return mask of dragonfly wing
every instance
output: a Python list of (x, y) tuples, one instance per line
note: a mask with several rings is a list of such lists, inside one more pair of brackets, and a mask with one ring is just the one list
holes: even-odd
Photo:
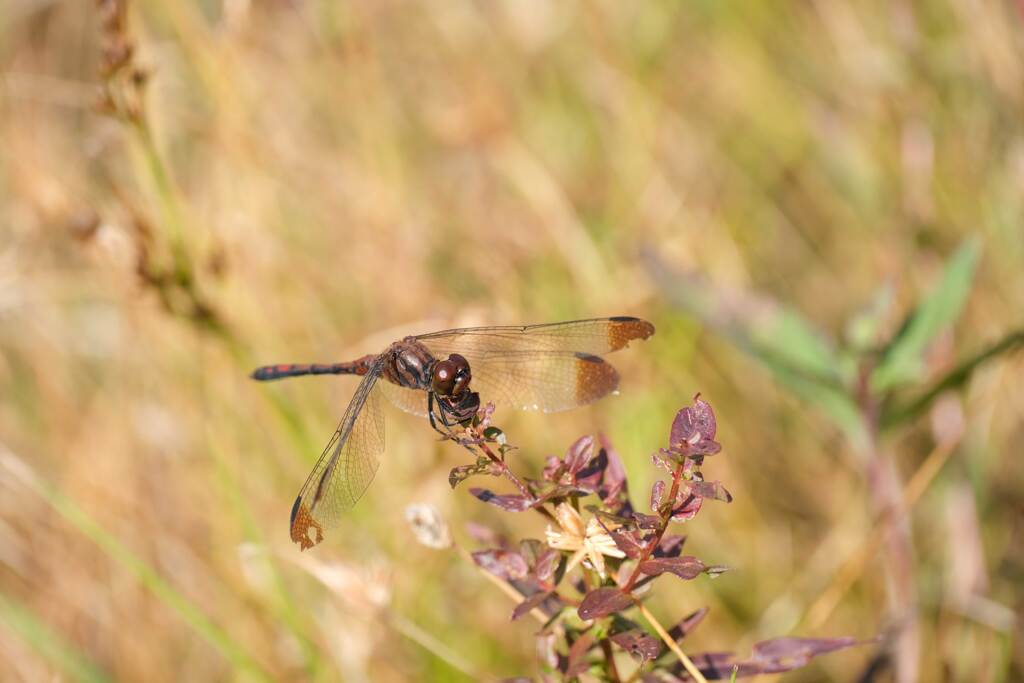
[(472, 375), (471, 388), (480, 394), (481, 401), (526, 410), (556, 412), (588, 404), (614, 391), (618, 387), (619, 375), (614, 368), (598, 356), (579, 352), (535, 350), (505, 351), (481, 351), (463, 352), (470, 364)]
[(481, 400), (522, 409), (555, 412), (590, 403), (614, 391), (618, 387), (619, 373), (599, 356), (620, 349), (633, 340), (649, 338), (654, 332), (653, 324), (640, 319), (629, 317), (613, 317), (536, 325), (466, 328), (421, 335), (417, 337), (438, 359), (454, 353), (462, 354), (469, 361), (473, 378), (470, 386), (481, 395)]
[(497, 326), (454, 329), (416, 336), (434, 352), (460, 353), (469, 359), (472, 352), (479, 351), (497, 352), (504, 351), (565, 351), (596, 355), (601, 355), (624, 348), (630, 341), (648, 339), (654, 332), (654, 327), (650, 322), (634, 317), (619, 316), (613, 317), (523, 326)]
[(359, 500), (373, 479), (379, 464), (378, 455), (384, 451), (384, 423), (377, 388), (383, 362), (378, 361), (370, 369), (356, 390), (334, 434), (302, 488), (293, 506), (290, 523), (290, 537), (304, 550), (320, 542), (323, 537), (323, 530), (337, 524), (343, 514)]
[(379, 391), (393, 404), (405, 412), (422, 417), (426, 417), (428, 413), (427, 408), (427, 395), (425, 391), (403, 387), (387, 381), (381, 381), (379, 385)]

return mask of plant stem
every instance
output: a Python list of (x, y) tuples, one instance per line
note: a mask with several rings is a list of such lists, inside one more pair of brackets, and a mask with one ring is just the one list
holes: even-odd
[(531, 499), (535, 499), (535, 497), (524, 484), (511, 470), (502, 458), (498, 457), (485, 443), (481, 442), (476, 445), (502, 470), (500, 471), (516, 486), (523, 495)]
[[(534, 501), (538, 500), (529, 489), (510, 469), (504, 459), (493, 452), (485, 443), (481, 441), (475, 444), (487, 457), (499, 467), (504, 476), (510, 480), (524, 496)], [(537, 505), (532, 508), (549, 520), (549, 521), (556, 522), (554, 515), (542, 505)]]
[[(821, 627), (827, 620), (842, 597), (863, 574), (871, 557), (875, 556), (882, 541), (890, 528), (895, 508), (889, 508), (876, 518), (872, 532), (861, 543), (857, 550), (850, 554), (836, 571), (829, 585), (806, 611), (802, 620), (813, 630)], [(902, 500), (904, 509), (909, 511), (913, 507), (954, 451), (959, 442), (947, 442), (937, 446), (921, 465), (904, 488)]]
[(635, 585), (641, 574), (640, 566), (648, 559), (660, 543), (671, 519), (671, 513), (675, 499), (678, 494), (680, 483), (683, 473), (684, 463), (679, 463), (673, 473), (673, 478), (668, 497), (666, 498), (667, 504), (663, 504), (664, 511), (659, 510), (661, 522), (655, 536), (646, 547), (631, 575), (621, 590), (626, 593), (630, 592)]
[[(645, 549), (643, 554), (638, 560), (636, 567), (621, 590), (627, 594), (634, 587), (641, 573), (640, 568), (643, 562), (647, 560), (659, 545), (670, 522), (674, 502), (678, 493), (684, 470), (684, 463), (679, 463), (673, 473), (673, 478), (669, 493), (659, 512), (661, 522), (654, 537)], [(707, 683), (707, 680), (655, 617), (640, 601), (634, 598), (635, 603), (641, 613), (683, 665), (697, 683)]]
[[(518, 604), (521, 604), (526, 598), (509, 584), (479, 567), (473, 559), (471, 554), (465, 549), (460, 546), (455, 545), (460, 555), (465, 560), (473, 567), (481, 572), (484, 576)], [(534, 608), (529, 612), (539, 623), (544, 624), (550, 619), (545, 613), (538, 608)]]
[(1017, 330), (1007, 335), (974, 356), (963, 361), (910, 403), (887, 410), (880, 420), (880, 426), (883, 430), (907, 423), (923, 414), (941, 393), (961, 387), (978, 368), (989, 360), (1009, 351), (1024, 346), (1024, 330)]
[(901, 494), (902, 486), (892, 456), (883, 450), (880, 441), (880, 404), (870, 388), (871, 365), (866, 363), (861, 367), (857, 389), (858, 403), (868, 437), (865, 472), (875, 511), (879, 516), (891, 514), (888, 531), (883, 540), (887, 549), (883, 554), (883, 564), (887, 578), (891, 617), (900, 625), (893, 648), (896, 679), (897, 683), (910, 683), (918, 678), (921, 642), (918, 626), (917, 593), (914, 578), (915, 563), (908, 518)]
[(182, 211), (178, 202), (177, 189), (160, 154), (151, 129), (146, 121), (140, 117), (132, 121), (132, 127), (139, 139), (147, 168), (155, 184), (165, 219), (166, 232), (175, 274), (188, 283), (192, 280), (192, 266), (187, 247), (185, 221)]
[(621, 679), (614, 660), (614, 654), (610, 642), (607, 637), (600, 640), (600, 645), (606, 661), (607, 663), (607, 673), (610, 680), (614, 683), (621, 683)]
[(677, 656), (696, 683), (707, 683), (707, 679), (703, 675), (688, 656), (684, 653), (677, 643), (648, 609), (640, 602), (636, 600), (636, 604), (640, 612), (659, 635), (672, 652)]

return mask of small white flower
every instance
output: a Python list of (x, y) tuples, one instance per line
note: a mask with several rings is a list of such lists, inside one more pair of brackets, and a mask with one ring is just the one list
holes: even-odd
[(594, 517), (585, 525), (579, 512), (567, 503), (560, 503), (555, 510), (555, 515), (561, 530), (555, 530), (549, 525), (545, 533), (548, 545), (554, 549), (574, 551), (565, 570), (569, 571), (586, 559), (586, 565), (596, 570), (601, 577), (605, 578), (605, 567), (604, 556), (622, 558), (626, 555), (617, 547), (613, 539)]

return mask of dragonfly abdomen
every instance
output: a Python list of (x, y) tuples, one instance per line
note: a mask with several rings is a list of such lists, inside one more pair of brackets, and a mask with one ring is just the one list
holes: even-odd
[(330, 374), (344, 374), (365, 375), (376, 356), (368, 355), (355, 361), (327, 364), (280, 364), (260, 367), (252, 372), (251, 378), (261, 381), (268, 381), (298, 376)]

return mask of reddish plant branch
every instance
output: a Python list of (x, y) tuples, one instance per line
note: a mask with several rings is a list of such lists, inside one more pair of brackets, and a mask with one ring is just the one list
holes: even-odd
[[(529, 489), (512, 471), (508, 466), (503, 457), (496, 455), (487, 445), (484, 441), (480, 440), (474, 444), (494, 463), (498, 466), (503, 475), (511, 481), (523, 495), (532, 501), (537, 501), (536, 497)], [(536, 504), (532, 508), (550, 521), (556, 521), (554, 515), (542, 504)]]
[(512, 472), (503, 458), (495, 454), (483, 441), (476, 444), (485, 454), (488, 458), (498, 466), (502, 472), (519, 490), (523, 495), (531, 499), (536, 499), (525, 484)]
[(858, 404), (867, 434), (865, 473), (875, 510), (889, 530), (884, 539), (887, 550), (883, 555), (883, 566), (887, 575), (890, 607), (894, 621), (900, 625), (893, 649), (897, 683), (909, 683), (918, 679), (920, 666), (921, 647), (916, 604), (917, 592), (914, 580), (914, 552), (906, 509), (902, 498), (900, 478), (892, 458), (880, 443), (880, 405), (870, 388), (871, 365), (867, 362), (861, 366), (857, 386)]
[(662, 507), (658, 511), (661, 521), (654, 538), (647, 544), (632, 573), (621, 589), (624, 593), (629, 593), (635, 585), (641, 574), (640, 567), (651, 555), (659, 545), (670, 522), (673, 508), (678, 492), (684, 469), (684, 462), (680, 462), (673, 473), (673, 478), (668, 497)]

